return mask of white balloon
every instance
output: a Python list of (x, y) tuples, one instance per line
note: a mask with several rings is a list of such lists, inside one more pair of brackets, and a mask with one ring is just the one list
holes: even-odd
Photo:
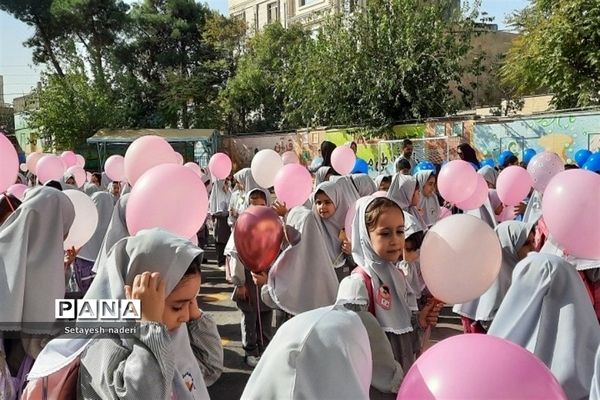
[(96, 207), (91, 198), (84, 193), (78, 190), (66, 190), (62, 192), (70, 198), (75, 210), (75, 219), (64, 242), (64, 249), (67, 250), (73, 248), (78, 249), (88, 242), (94, 233), (98, 223), (98, 212)]
[(500, 242), (495, 232), (483, 221), (473, 216), (465, 214), (456, 214), (438, 221), (427, 233), (421, 246), (420, 267), (424, 281), (434, 297), (448, 304), (459, 304), (468, 302), (477, 298), (489, 289), (497, 277), (500, 270), (502, 255)]
[(275, 177), (279, 171), (283, 166), (283, 162), (278, 153), (270, 149), (266, 149), (258, 152), (251, 161), (251, 169), (252, 175), (257, 184), (266, 189), (271, 188), (274, 184)]

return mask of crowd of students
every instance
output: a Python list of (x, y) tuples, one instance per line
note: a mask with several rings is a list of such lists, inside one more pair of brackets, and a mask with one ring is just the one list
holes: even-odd
[[(364, 174), (340, 176), (330, 163), (334, 145), (326, 141), (321, 148), (323, 161), (314, 172), (315, 189), (305, 204), (288, 210), (268, 189), (259, 187), (248, 167), (223, 180), (202, 179), (210, 193), (208, 221), (198, 233), (199, 246), (157, 228), (141, 231), (132, 237), (127, 230), (126, 213), (129, 186), (107, 180), (103, 174), (95, 174), (82, 190), (92, 198), (100, 220), (93, 236), (83, 248), (63, 251), (63, 243), (74, 220), (74, 208), (62, 189), (75, 188), (72, 176), (42, 186), (31, 183), (23, 201), (5, 193), (0, 199), (0, 399), (60, 398), (74, 388), (73, 399), (208, 399), (208, 389), (223, 372), (223, 349), (215, 321), (197, 305), (204, 251), (210, 232), (214, 236), (218, 264), (233, 287), (232, 297), (241, 312), (240, 328), (246, 363), (254, 369), (241, 398), (248, 399), (365, 399), (375, 392), (397, 393), (406, 373), (424, 349), (429, 331), (436, 326), (442, 305), (428, 290), (420, 271), (420, 248), (427, 231), (447, 213), (461, 213), (436, 192), (436, 170), (417, 170), (411, 141), (404, 141), (395, 174), (372, 178)], [(502, 265), (495, 283), (479, 298), (452, 308), (462, 319), (465, 333), (483, 333), (508, 339), (534, 353), (553, 373), (570, 399), (598, 398), (595, 351), (600, 343), (600, 328), (594, 306), (594, 285), (599, 279), (600, 260), (578, 260), (564, 253), (548, 234), (539, 205), (539, 194), (532, 193), (529, 201), (507, 211), (493, 189), (500, 169), (519, 162), (511, 159), (498, 168), (480, 166), (474, 150), (466, 143), (456, 149), (460, 158), (473, 164), (489, 185), (489, 198), (479, 209), (465, 211), (485, 221), (496, 232), (502, 248)], [(54, 300), (70, 296), (88, 299), (140, 299), (143, 317), (137, 335), (104, 337), (53, 337)], [(254, 273), (244, 266), (235, 244), (235, 223), (247, 207), (272, 207), (280, 217), (285, 234), (278, 256), (268, 271)], [(352, 210), (356, 213), (348, 226), (346, 218)]]

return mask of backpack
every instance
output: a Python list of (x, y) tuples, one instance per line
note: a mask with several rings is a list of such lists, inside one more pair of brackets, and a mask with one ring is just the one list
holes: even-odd
[(39, 378), (29, 381), (22, 395), (21, 400), (75, 400), (77, 397), (77, 389), (79, 370), (79, 356), (69, 364), (57, 371), (45, 377)]
[(361, 276), (367, 290), (368, 296), (368, 310), (371, 314), (375, 315), (375, 306), (373, 294), (372, 278), (368, 274), (362, 267), (358, 266), (352, 271), (351, 275), (352, 274), (356, 274)]

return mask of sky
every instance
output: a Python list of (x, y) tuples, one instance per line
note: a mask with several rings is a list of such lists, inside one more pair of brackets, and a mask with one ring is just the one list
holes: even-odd
[[(2, 32), (0, 36), (0, 74), (4, 79), (4, 102), (11, 103), (13, 98), (29, 93), (31, 89), (35, 87), (44, 66), (34, 66), (32, 62), (32, 51), (22, 44), (31, 37), (34, 31), (31, 27), (19, 21), (4, 11), (0, 11), (0, 25)], [(486, 11), (489, 15), (495, 18), (494, 23), (498, 24), (500, 29), (506, 29), (504, 22), (506, 16), (511, 14), (513, 10), (520, 9), (527, 5), (528, 0), (482, 0), (482, 11)], [(207, 0), (208, 5), (212, 8), (220, 11), (223, 15), (228, 15), (227, 0)], [(136, 0), (126, 0), (128, 4)]]

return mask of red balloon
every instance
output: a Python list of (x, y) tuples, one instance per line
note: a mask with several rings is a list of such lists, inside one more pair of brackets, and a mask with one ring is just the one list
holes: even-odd
[(234, 240), (237, 252), (242, 263), (250, 270), (255, 273), (259, 273), (268, 269), (276, 259), (279, 254), (283, 237), (283, 226), (281, 221), (277, 214), (273, 209), (263, 206), (251, 206), (240, 215), (235, 225), (234, 232)]

